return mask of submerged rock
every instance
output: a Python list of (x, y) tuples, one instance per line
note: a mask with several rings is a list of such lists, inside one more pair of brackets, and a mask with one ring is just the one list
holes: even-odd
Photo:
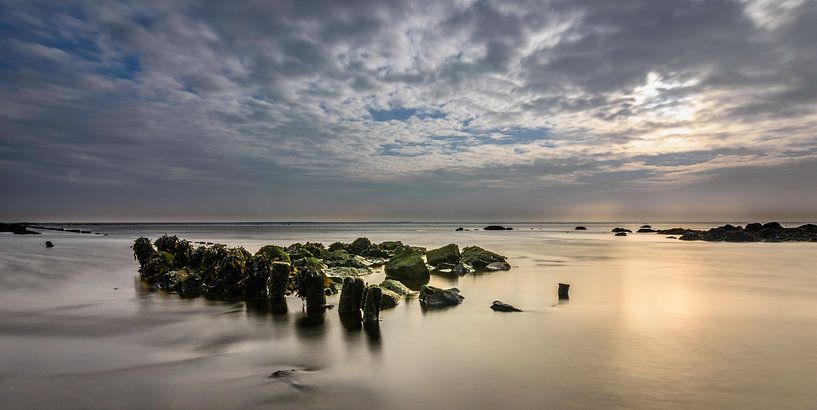
[(573, 229), (575, 230), (579, 230), (586, 231), (587, 229), (586, 227), (582, 226), (578, 226)]
[(459, 227), (454, 230), (456, 231), (464, 231), (464, 228), (463, 227)]
[(429, 265), (437, 267), (441, 264), (450, 264), (452, 267), (457, 265), (460, 261), (460, 254), (459, 247), (455, 244), (449, 244), (439, 248), (427, 251), (426, 256)]
[(503, 256), (486, 250), (477, 246), (471, 246), (463, 249), (461, 257), (462, 262), (467, 264), (476, 269), (486, 269), (489, 264), (496, 262), (507, 262), (507, 258)]
[(392, 279), (387, 279), (381, 282), (379, 286), (385, 289), (387, 289), (401, 296), (410, 296), (417, 295), (418, 292), (412, 290), (399, 281)]
[(612, 229), (612, 232), (617, 233), (632, 233), (632, 231), (628, 229), (619, 227), (617, 227)]
[(491, 308), (492, 310), (500, 312), (522, 312), (522, 310), (515, 307), (513, 305), (507, 304), (497, 300), (492, 303)]
[(485, 268), (486, 270), (491, 271), (503, 271), (510, 270), (511, 268), (510, 264), (506, 262), (495, 262), (488, 264)]
[(431, 286), (425, 285), (421, 289), (419, 298), (421, 305), (428, 307), (437, 307), (452, 306), (460, 304), (464, 300), (464, 296), (460, 295), (458, 288), (443, 289)]
[(428, 268), (422, 258), (422, 254), (413, 248), (407, 247), (403, 247), (393, 256), (389, 260), (385, 266), (385, 272), (387, 277), (399, 280), (420, 281), (428, 281), (430, 274)]
[(616, 232), (614, 236), (622, 237), (626, 237), (627, 235), (627, 233), (623, 232)]
[(45, 245), (47, 248), (51, 248), (55, 246), (54, 245), (51, 241), (47, 241), (46, 240)]

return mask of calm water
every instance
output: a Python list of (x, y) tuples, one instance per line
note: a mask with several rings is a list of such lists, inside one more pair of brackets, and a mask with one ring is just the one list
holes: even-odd
[[(815, 408), (817, 402), (817, 243), (686, 243), (647, 233), (613, 238), (608, 224), (589, 224), (587, 232), (572, 232), (573, 225), (514, 225), (518, 230), (507, 232), (452, 232), (459, 225), (429, 224), (189, 225), (102, 225), (89, 228), (111, 234), (107, 237), (51, 232), (34, 237), (0, 236), (0, 408), (385, 408)], [(508, 272), (466, 276), (454, 281), (432, 276), (432, 285), (458, 287), (466, 298), (462, 305), (445, 310), (423, 311), (416, 300), (404, 300), (398, 307), (381, 312), (380, 335), (345, 330), (333, 309), (318, 321), (306, 320), (299, 298), (288, 299), (288, 314), (276, 314), (239, 302), (211, 301), (143, 291), (136, 281), (137, 266), (128, 247), (136, 236), (146, 235), (154, 239), (167, 231), (194, 241), (217, 241), (256, 250), (262, 245), (309, 241), (329, 243), (366, 236), (374, 241), (393, 240), (430, 247), (446, 244), (479, 245), (508, 256), (514, 268)], [(496, 298), (527, 310), (521, 314), (496, 313), (488, 308)], [(562, 304), (555, 298), (558, 281), (571, 283), (571, 301)], [(298, 369), (291, 378), (267, 378), (279, 369)], [(367, 278), (368, 282), (380, 282), (382, 271)], [(57, 247), (45, 249), (43, 241), (52, 240)]]

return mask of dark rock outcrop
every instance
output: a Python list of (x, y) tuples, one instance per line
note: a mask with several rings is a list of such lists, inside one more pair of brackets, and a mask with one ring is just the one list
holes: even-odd
[(680, 228), (674, 228), (673, 230), (659, 231), (659, 233), (668, 233), (683, 232), (679, 239), (687, 241), (699, 240), (708, 241), (743, 242), (755, 242), (812, 241), (817, 240), (817, 225), (808, 224), (793, 228), (786, 228), (776, 222), (771, 222), (766, 224), (754, 223), (748, 224), (745, 228), (728, 224), (706, 230), (696, 230)]
[(344, 279), (340, 296), (338, 307), (338, 313), (342, 315), (360, 315), (363, 302), (365, 287), (364, 281), (360, 278), (354, 278), (348, 277)]
[(505, 227), (497, 225), (490, 225), (485, 227), (484, 226), (483, 230), (494, 230), (498, 231), (505, 230), (513, 230), (513, 228), (509, 227)]
[(628, 229), (619, 227), (615, 227), (617, 228), (613, 228), (611, 232), (616, 233), (632, 233), (632, 231)]
[(614, 236), (625, 237), (627, 236), (627, 233), (623, 232), (618, 232), (614, 234)]
[(507, 262), (507, 258), (501, 255), (486, 250), (477, 246), (470, 246), (463, 249), (461, 256), (461, 261), (479, 270), (486, 269), (488, 265), (497, 262)]
[(491, 306), (491, 309), (495, 311), (502, 312), (522, 312), (522, 310), (517, 308), (512, 305), (504, 303), (500, 301), (494, 301)]
[(583, 226), (578, 226), (574, 228), (574, 230), (578, 230), (585, 231), (587, 230), (587, 228)]
[(420, 252), (413, 248), (409, 247), (404, 247), (388, 260), (385, 266), (385, 272), (387, 277), (399, 280), (416, 281), (423, 281), (427, 282), (430, 277), (430, 273), (424, 261)]
[(458, 305), (464, 300), (464, 296), (460, 295), (458, 288), (443, 289), (431, 286), (425, 285), (421, 288), (419, 299), (421, 304), (426, 307), (441, 307)]
[(45, 245), (47, 248), (51, 248), (55, 246), (54, 245), (51, 241), (47, 241), (46, 240)]
[(364, 322), (375, 322), (379, 320), (379, 314), (382, 303), (382, 288), (375, 286), (368, 286), (365, 292), (363, 308), (363, 318)]
[(456, 266), (460, 261), (461, 253), (460, 255), (459, 247), (455, 244), (449, 244), (439, 248), (427, 251), (426, 256), (428, 264), (436, 267), (442, 264), (447, 264), (451, 266)]
[(40, 232), (33, 231), (28, 229), (26, 225), (21, 223), (14, 223), (10, 224), (4, 223), (0, 223), (0, 232), (11, 232), (12, 234), (19, 235), (40, 234)]

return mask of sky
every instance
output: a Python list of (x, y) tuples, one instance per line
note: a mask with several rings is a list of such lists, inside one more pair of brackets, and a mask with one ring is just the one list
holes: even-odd
[(0, 221), (268, 221), (645, 220), (817, 220), (817, 0), (714, 0), (392, 1), (78, 1), (0, 0)]

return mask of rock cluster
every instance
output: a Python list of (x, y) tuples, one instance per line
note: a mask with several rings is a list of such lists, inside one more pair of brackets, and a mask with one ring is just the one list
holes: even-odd
[(690, 241), (700, 240), (707, 241), (742, 242), (773, 242), (796, 241), (806, 241), (817, 242), (817, 225), (807, 224), (791, 228), (786, 228), (776, 222), (762, 223), (751, 223), (745, 226), (734, 226), (729, 224), (707, 230), (697, 230), (682, 228), (675, 228), (655, 231), (660, 234), (679, 236), (679, 240)]

